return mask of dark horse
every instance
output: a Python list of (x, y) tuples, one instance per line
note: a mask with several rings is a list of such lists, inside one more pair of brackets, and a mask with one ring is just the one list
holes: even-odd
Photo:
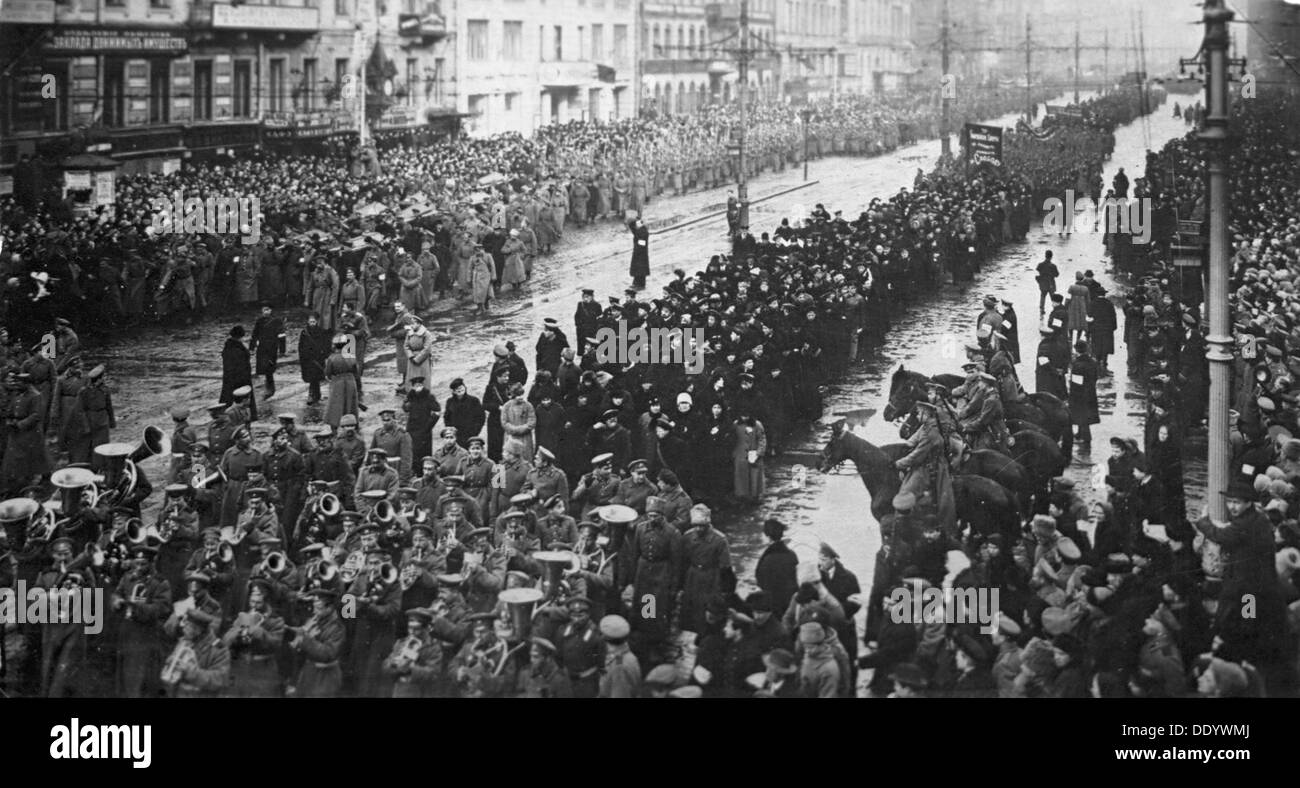
[[(972, 451), (968, 450), (949, 464), (953, 475), (969, 475), (983, 477), (995, 481), (1003, 487), (1015, 494), (1021, 511), (1030, 511), (1032, 497), (1036, 491), (1036, 480), (1021, 464), (1010, 457), (994, 450), (981, 449)], [(887, 444), (881, 448), (891, 460), (896, 460), (906, 455), (910, 448), (907, 444)]]
[[(1056, 396), (1046, 393), (1028, 394), (1027, 401), (1004, 406), (1004, 415), (1007, 420), (1027, 421), (1040, 426), (1047, 434), (1058, 442), (1063, 454), (1070, 451), (1073, 439), (1073, 434), (1068, 407)], [(887, 420), (892, 421), (910, 412), (917, 401), (926, 400), (925, 384), (930, 383), (932, 379), (918, 372), (906, 370), (902, 365), (892, 376), (889, 400), (882, 416)], [(962, 384), (965, 380), (958, 375), (935, 375), (933, 381), (951, 389)]]
[[(871, 498), (871, 509), (878, 522), (893, 511), (892, 500), (902, 485), (890, 454), (907, 448), (900, 443), (881, 448), (850, 432), (841, 421), (833, 425), (831, 438), (823, 450), (818, 469), (824, 473), (847, 460), (852, 460)], [(956, 475), (952, 480), (958, 523), (970, 524), (974, 532), (984, 535), (999, 532), (1013, 539), (1020, 529), (1020, 508), (1014, 494), (995, 481), (976, 475)]]

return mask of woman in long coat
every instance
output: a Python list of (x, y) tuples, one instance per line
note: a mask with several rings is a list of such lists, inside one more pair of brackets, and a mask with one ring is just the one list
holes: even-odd
[(487, 310), (488, 301), (495, 297), (493, 286), (495, 279), (495, 268), (492, 258), (480, 246), (471, 260), (470, 265), (470, 279), (473, 301), (476, 306), (476, 312)]
[(1077, 426), (1076, 438), (1086, 447), (1091, 444), (1090, 426), (1100, 423), (1098, 401), (1096, 385), (1099, 372), (1097, 363), (1088, 352), (1088, 347), (1085, 341), (1079, 341), (1075, 347), (1077, 353), (1070, 370), (1068, 403), (1072, 423)]
[(334, 351), (325, 362), (324, 374), (329, 383), (328, 403), (325, 418), (326, 422), (336, 430), (343, 415), (357, 415), (359, 400), (357, 382), (357, 359), (343, 355), (343, 350), (349, 341), (346, 335), (339, 334), (334, 337)]
[(474, 258), (477, 251), (475, 242), (468, 233), (463, 233), (456, 244), (455, 251), (455, 262), (449, 276), (455, 291), (462, 294), (470, 292), (472, 285), (472, 273)]
[(234, 391), (241, 387), (252, 385), (251, 353), (241, 340), (247, 334), (243, 326), (234, 326), (222, 350), (222, 389), (219, 402), (229, 403), (234, 401)]
[(298, 346), (298, 352), (302, 378), (309, 386), (309, 405), (317, 404), (320, 400), (320, 384), (325, 381), (324, 366), (331, 352), (331, 335), (328, 330), (319, 325), (319, 316), (314, 313), (308, 316), (308, 323), (301, 333)]
[(533, 457), (535, 450), (534, 431), (536, 427), (536, 416), (534, 406), (524, 398), (524, 385), (515, 382), (510, 389), (510, 399), (502, 405), (500, 416), (504, 437), (502, 450), (503, 454), (513, 451), (520, 457)]
[(634, 286), (644, 286), (646, 277), (650, 275), (650, 268), (648, 252), (648, 245), (649, 231), (640, 217), (628, 223), (629, 230), (632, 232), (634, 240), (630, 265), (630, 275), (634, 281)]
[(732, 454), (734, 473), (734, 495), (741, 500), (755, 500), (762, 497), (765, 488), (764, 459), (767, 449), (765, 431), (762, 424), (750, 415), (745, 415), (738, 419), (734, 427), (735, 441)]
[(1109, 356), (1114, 354), (1115, 345), (1114, 340), (1114, 334), (1118, 326), (1117, 314), (1113, 303), (1106, 297), (1094, 298), (1090, 303), (1090, 312), (1093, 319), (1088, 333), (1093, 353), (1102, 369), (1106, 368), (1107, 360)]
[(1087, 318), (1089, 313), (1089, 305), (1091, 292), (1083, 281), (1083, 272), (1076, 272), (1076, 280), (1067, 291), (1069, 299), (1067, 317), (1067, 328), (1072, 338), (1087, 334), (1088, 326)]
[(523, 260), (524, 245), (520, 240), (518, 230), (510, 230), (509, 236), (501, 247), (501, 251), (505, 258), (502, 276), (502, 285), (512, 285), (515, 289), (528, 279)]
[(707, 495), (720, 499), (729, 494), (731, 486), (726, 469), (728, 461), (732, 457), (735, 438), (734, 427), (726, 412), (725, 404), (719, 400), (710, 405), (710, 417), (703, 428), (705, 461), (702, 466), (704, 471), (704, 478), (700, 481)]

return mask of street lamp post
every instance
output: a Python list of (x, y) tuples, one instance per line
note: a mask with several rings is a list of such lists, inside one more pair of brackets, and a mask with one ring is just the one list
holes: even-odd
[(800, 116), (802, 121), (803, 131), (803, 179), (806, 183), (808, 179), (808, 128), (812, 114), (811, 108), (805, 108), (800, 111)]

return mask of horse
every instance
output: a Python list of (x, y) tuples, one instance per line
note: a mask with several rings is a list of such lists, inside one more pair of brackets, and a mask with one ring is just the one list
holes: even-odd
[(1068, 460), (1058, 445), (1052, 438), (1037, 430), (1023, 430), (1012, 434), (1010, 458), (1020, 464), (1031, 478), (1035, 491), (1045, 491), (1051, 479), (1061, 475), (1068, 465)]
[(824, 473), (847, 460), (852, 460), (871, 498), (871, 510), (878, 522), (893, 512), (892, 502), (901, 487), (901, 482), (889, 456), (878, 447), (846, 429), (845, 422), (841, 420), (832, 425), (832, 436), (821, 454), (817, 469)]
[(1020, 536), (1022, 521), (1021, 510), (1013, 493), (995, 481), (981, 476), (961, 474), (953, 477), (953, 488), (958, 515), (958, 522), (970, 526), (972, 532), (985, 536), (1000, 533), (1009, 545)]
[[(1042, 427), (1047, 434), (1059, 442), (1063, 452), (1068, 453), (1072, 447), (1073, 431), (1068, 408), (1059, 398), (1047, 393), (1028, 394), (1026, 401), (1004, 404), (1004, 419), (1027, 421)], [(965, 381), (960, 376), (944, 374), (930, 378), (918, 372), (906, 370), (901, 364), (892, 376), (889, 400), (883, 414), (886, 420), (891, 421), (911, 411), (916, 402), (926, 400), (925, 384), (931, 382), (940, 383), (950, 390)]]
[[(1038, 490), (1035, 477), (1018, 462), (1010, 457), (995, 450), (985, 449), (967, 450), (961, 456), (952, 458), (949, 465), (952, 474), (973, 475), (991, 479), (1015, 494), (1022, 511), (1028, 511), (1032, 503), (1032, 497)], [(910, 449), (908, 444), (886, 444), (881, 449), (894, 461), (906, 455)], [(903, 437), (908, 437), (905, 428)], [(906, 423), (910, 423), (911, 416)]]

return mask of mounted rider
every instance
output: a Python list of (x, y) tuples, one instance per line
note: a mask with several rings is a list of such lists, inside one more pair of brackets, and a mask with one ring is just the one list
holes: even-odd
[(955, 516), (951, 478), (948, 462), (947, 445), (939, 424), (938, 408), (934, 403), (923, 400), (916, 402), (913, 410), (920, 424), (906, 441), (910, 452), (894, 462), (895, 469), (904, 474), (899, 493), (912, 493), (921, 505), (938, 513), (941, 521), (950, 527)]
[(998, 379), (984, 371), (984, 365), (975, 361), (969, 361), (962, 367), (967, 376), (965, 384), (954, 391), (954, 395), (966, 400), (957, 413), (958, 428), (972, 449), (992, 449), (1005, 454), (1009, 452), (1009, 435), (1004, 418), (1001, 398), (996, 387)]

